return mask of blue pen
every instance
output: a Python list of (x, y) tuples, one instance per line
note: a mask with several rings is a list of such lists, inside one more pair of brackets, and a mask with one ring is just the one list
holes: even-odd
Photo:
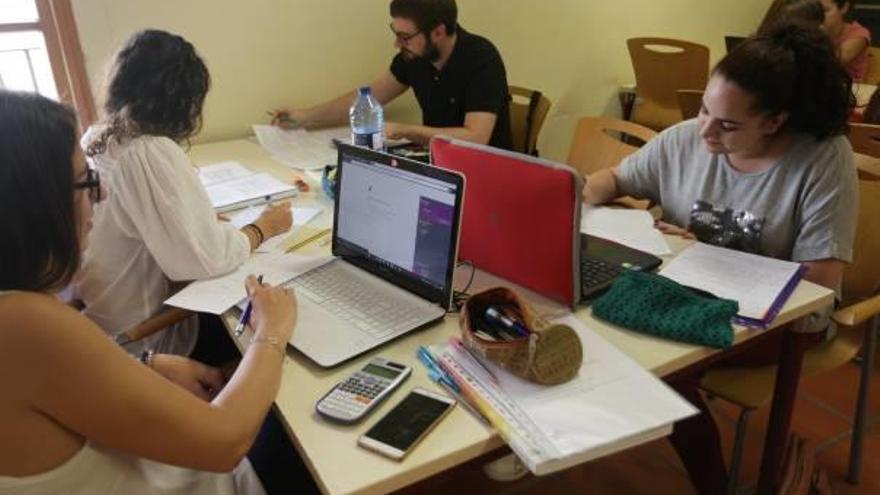
[(510, 330), (519, 336), (528, 336), (529, 332), (523, 324), (503, 314), (496, 307), (490, 307), (485, 310), (485, 317), (491, 322), (498, 324), (504, 328)]
[(456, 382), (444, 371), (428, 349), (424, 346), (419, 346), (417, 353), (418, 358), (426, 367), (428, 369), (429, 375), (433, 380), (446, 385), (452, 388), (458, 392), (460, 392), (460, 388)]
[[(235, 336), (239, 337), (243, 334), (247, 324), (248, 324), (251, 316), (252, 310), (252, 301), (249, 300), (244, 310), (241, 315), (234, 332)], [(263, 279), (263, 275), (259, 275), (257, 279), (258, 283), (262, 284)]]
[(441, 363), (437, 361), (425, 346), (419, 346), (417, 353), (418, 358), (428, 369), (429, 377), (436, 382), (453, 397), (457, 400), (458, 403), (475, 417), (479, 421), (487, 426), (491, 426), (489, 420), (481, 413), (462, 394), (461, 388), (452, 376), (449, 375), (443, 368)]

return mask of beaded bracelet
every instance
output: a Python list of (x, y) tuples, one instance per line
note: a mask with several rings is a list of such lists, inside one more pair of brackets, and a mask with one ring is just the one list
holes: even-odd
[(257, 245), (263, 244), (264, 238), (264, 234), (260, 227), (254, 223), (250, 223), (246, 225), (245, 224), (245, 228), (250, 228), (254, 232), (257, 237)]

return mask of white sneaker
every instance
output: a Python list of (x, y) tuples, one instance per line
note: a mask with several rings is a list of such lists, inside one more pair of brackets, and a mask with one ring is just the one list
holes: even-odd
[(527, 468), (515, 454), (512, 453), (482, 466), (483, 471), (486, 476), (494, 481), (509, 482), (517, 480), (525, 476), (529, 472)]

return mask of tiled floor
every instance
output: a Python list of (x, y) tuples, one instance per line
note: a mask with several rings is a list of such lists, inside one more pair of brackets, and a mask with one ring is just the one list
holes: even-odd
[[(484, 459), (476, 460), (451, 473), (445, 473), (402, 491), (397, 495), (444, 494), (477, 494), (528, 495), (572, 494), (621, 495), (651, 494), (690, 495), (694, 492), (674, 451), (666, 441), (658, 441), (551, 476), (537, 478), (530, 476), (512, 483), (497, 483), (486, 479), (480, 469)], [(851, 364), (830, 373), (804, 381), (800, 390), (793, 422), (793, 430), (817, 444), (819, 464), (826, 470), (836, 495), (880, 495), (880, 382), (877, 370), (872, 381), (871, 410), (871, 429), (866, 439), (861, 483), (857, 486), (848, 485), (845, 480), (848, 465), (849, 443), (858, 379), (859, 368)], [(741, 494), (752, 493), (756, 479), (768, 411), (761, 409), (751, 416), (740, 479)], [(713, 406), (725, 445), (725, 453), (730, 453), (738, 409), (717, 399)]]

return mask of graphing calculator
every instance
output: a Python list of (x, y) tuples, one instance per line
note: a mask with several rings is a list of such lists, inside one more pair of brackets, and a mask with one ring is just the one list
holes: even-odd
[(319, 414), (332, 420), (345, 423), (354, 423), (365, 417), (372, 409), (384, 399), (401, 383), (407, 379), (411, 372), (411, 368), (405, 365), (380, 358), (374, 358), (361, 369), (338, 384), (316, 403), (316, 409)]

